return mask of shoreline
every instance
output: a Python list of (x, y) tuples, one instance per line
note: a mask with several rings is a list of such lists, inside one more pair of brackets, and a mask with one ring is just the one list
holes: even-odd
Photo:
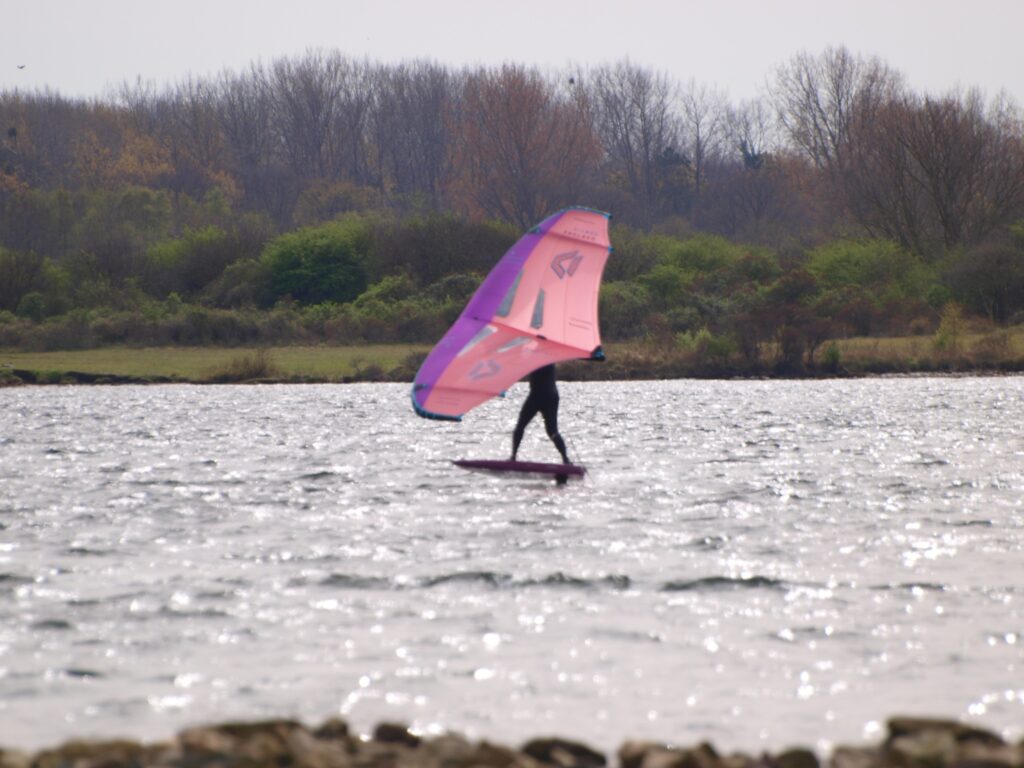
[(418, 736), (401, 723), (380, 723), (367, 738), (352, 731), (347, 722), (336, 716), (313, 728), (291, 719), (223, 723), (186, 728), (169, 740), (147, 744), (126, 739), (71, 740), (57, 746), (32, 752), (0, 746), (1, 768), (204, 768), (286, 768), (580, 768), (823, 768), (957, 768), (962, 767), (1017, 768), (1024, 763), (1024, 740), (1013, 745), (992, 731), (951, 720), (897, 716), (887, 720), (887, 734), (879, 744), (864, 746), (836, 746), (829, 755), (820, 756), (811, 748), (796, 745), (776, 753), (722, 752), (708, 742), (686, 745), (647, 741), (625, 741), (612, 756), (567, 738), (546, 736), (532, 739), (515, 748), (485, 740), (474, 742), (454, 733), (431, 737)]
[[(77, 371), (46, 372), (22, 370), (8, 371), (9, 376), (0, 378), (0, 389), (17, 387), (124, 386), (190, 385), (194, 386), (239, 385), (265, 386), (284, 385), (301, 385), (390, 383), (411, 384), (411, 380), (398, 380), (387, 378), (344, 377), (339, 379), (309, 377), (257, 378), (232, 381), (211, 381), (159, 376), (147, 377), (124, 376), (113, 374), (95, 374)], [(840, 374), (785, 375), (721, 374), (666, 376), (638, 376), (615, 378), (560, 379), (566, 382), (666, 381), (684, 380), (705, 381), (820, 381), (862, 379), (949, 378), (983, 377), (996, 378), (1023, 375), (1024, 371), (1013, 369), (977, 369), (947, 371), (867, 372)]]
[[(7, 369), (0, 371), (0, 388), (28, 386), (68, 386), (179, 385), (212, 386), (228, 384), (263, 385), (393, 383), (411, 384), (413, 379), (373, 375), (343, 376), (339, 378), (303, 375), (235, 378), (195, 378), (155, 375), (142, 376), (67, 370)], [(642, 372), (632, 371), (625, 375), (605, 376), (559, 376), (562, 382), (670, 381), (679, 380), (762, 381), (825, 381), (832, 380), (942, 377), (947, 378), (980, 377), (1010, 377), (1024, 375), (1024, 364), (1008, 366), (991, 366), (971, 368), (946, 368), (903, 370), (895, 369), (829, 372), (811, 371), (802, 373), (734, 372), (717, 370), (688, 372), (675, 375), (661, 375), (657, 372)]]
[[(333, 346), (174, 346), (152, 347), (108, 346), (72, 350), (32, 351), (0, 347), (0, 386), (81, 384), (256, 383), (302, 383), (411, 382), (430, 349), (428, 345), (404, 344)], [(607, 344), (605, 361), (570, 360), (560, 364), (558, 378), (563, 381), (612, 381), (702, 379), (802, 380), (903, 375), (1012, 375), (1024, 373), (1024, 354), (1009, 344), (1002, 350), (964, 346), (956, 352), (939, 352), (919, 337), (900, 337), (889, 339), (861, 338), (845, 340), (831, 354), (784, 364), (767, 351), (754, 361), (737, 356), (717, 357), (648, 342)]]
[[(400, 380), (384, 377), (343, 377), (339, 379), (310, 377), (258, 378), (218, 381), (158, 376), (126, 376), (114, 374), (97, 374), (78, 371), (35, 371), (14, 369), (0, 376), (0, 389), (19, 387), (124, 386), (190, 385), (195, 386), (240, 385), (263, 386), (286, 385), (338, 385), (384, 383), (412, 384), (412, 380)], [(709, 381), (821, 381), (863, 379), (948, 378), (986, 377), (993, 378), (1020, 376), (1024, 371), (1015, 367), (1003, 369), (982, 368), (976, 369), (841, 373), (837, 374), (816, 373), (803, 375), (742, 374), (724, 374), (714, 373), (671, 376), (641, 375), (618, 377), (589, 377), (584, 379), (562, 378), (562, 382), (673, 381), (680, 380)]]
[[(387, 368), (376, 362), (359, 362), (352, 370), (341, 365), (330, 371), (318, 370), (316, 365), (277, 365), (272, 358), (251, 359), (245, 351), (221, 350), (226, 356), (219, 367), (193, 365), (183, 370), (166, 371), (168, 365), (127, 364), (120, 361), (106, 364), (101, 360), (90, 360), (88, 352), (76, 352), (71, 359), (51, 353), (7, 353), (7, 360), (26, 357), (30, 363), (53, 354), (53, 362), (33, 365), (5, 363), (5, 355), (0, 352), (0, 388), (24, 386), (197, 384), (303, 384), (412, 383), (417, 367), (408, 361)], [(923, 364), (919, 362), (866, 361), (852, 366), (804, 368), (793, 370), (770, 367), (695, 365), (670, 359), (630, 360), (596, 363), (586, 361), (570, 361), (560, 364), (559, 380), (563, 382), (697, 380), (816, 380), (942, 376), (1012, 376), (1024, 374), (1024, 359), (978, 362), (954, 360)], [(145, 350), (148, 355), (159, 354), (161, 349)], [(176, 350), (177, 354), (187, 357), (188, 351)], [(203, 350), (207, 356), (219, 350)], [(121, 356), (128, 356), (131, 351), (126, 349)]]

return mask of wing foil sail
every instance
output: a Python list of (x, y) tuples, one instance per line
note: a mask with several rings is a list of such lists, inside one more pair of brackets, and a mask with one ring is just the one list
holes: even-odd
[(506, 391), (510, 386), (540, 366), (572, 359), (601, 357), (598, 315), (598, 296), (602, 274), (611, 249), (608, 234), (608, 214), (584, 208), (569, 208), (553, 215), (523, 236), (492, 269), (454, 324), (426, 358), (414, 380), (412, 398), (415, 411), (423, 417), (458, 420), (467, 411)]

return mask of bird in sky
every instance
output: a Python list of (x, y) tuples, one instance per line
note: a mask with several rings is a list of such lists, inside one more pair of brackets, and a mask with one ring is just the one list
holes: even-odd
[(21, 65), (17, 65), (17, 68), (20, 70), (25, 69), (26, 65), (22, 64)]

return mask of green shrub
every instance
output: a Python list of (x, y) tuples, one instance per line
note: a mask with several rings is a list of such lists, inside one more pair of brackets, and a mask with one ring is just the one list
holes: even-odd
[(313, 304), (331, 301), (341, 303), (352, 301), (365, 291), (368, 283), (367, 256), (369, 245), (367, 227), (361, 219), (350, 218), (300, 230), (274, 238), (264, 249), (261, 259), (267, 270), (267, 279), (263, 301), (266, 306), (281, 298), (290, 297), (301, 303)]
[(165, 315), (174, 315), (181, 311), (183, 305), (183, 301), (180, 295), (176, 292), (171, 292), (164, 301), (162, 309)]
[(925, 298), (928, 305), (934, 309), (942, 309), (952, 298), (952, 294), (948, 287), (938, 283), (934, 283), (928, 289)]
[(209, 226), (202, 229), (186, 231), (180, 238), (158, 243), (150, 247), (146, 254), (146, 289), (154, 295), (163, 297), (174, 291), (186, 295), (193, 295), (217, 279), (229, 265), (244, 255), (234, 237), (224, 230), (214, 226)]
[(655, 236), (626, 226), (616, 226), (613, 232), (614, 252), (608, 260), (605, 270), (604, 277), (606, 282), (618, 282), (631, 281), (648, 271), (659, 261), (667, 238)]
[(372, 209), (375, 201), (379, 196), (373, 188), (361, 187), (349, 181), (332, 181), (320, 180), (315, 182), (301, 193), (296, 203), (293, 215), (294, 222), (300, 226), (314, 226), (333, 219), (345, 213), (366, 211)]
[(662, 263), (654, 266), (650, 271), (638, 278), (638, 282), (645, 287), (653, 302), (654, 307), (663, 310), (683, 301), (693, 280), (692, 274), (673, 264)]
[(933, 339), (933, 345), (938, 352), (951, 357), (958, 355), (961, 351), (965, 326), (962, 307), (954, 302), (949, 302), (942, 313), (941, 320)]
[(300, 321), (303, 328), (319, 337), (323, 337), (325, 327), (338, 312), (341, 306), (332, 302), (323, 303), (304, 307), (299, 311)]
[(821, 246), (811, 252), (806, 268), (825, 288), (838, 289), (852, 287), (869, 288), (881, 303), (897, 302), (907, 298), (924, 298), (930, 286), (936, 282), (936, 269), (924, 263), (892, 241), (876, 240), (841, 240)]
[(44, 297), (39, 291), (32, 291), (23, 295), (18, 305), (16, 312), (17, 315), (31, 320), (36, 323), (41, 322), (46, 315), (46, 305)]
[(719, 366), (726, 364), (737, 354), (738, 346), (730, 336), (713, 334), (706, 326), (695, 332), (684, 332), (676, 334), (675, 339), (676, 347), (682, 351), (692, 354), (697, 363)]
[(729, 336), (711, 334), (706, 340), (698, 343), (698, 353), (701, 360), (718, 365), (724, 365), (738, 352), (738, 344)]
[(368, 287), (355, 301), (356, 308), (373, 302), (379, 302), (392, 303), (416, 296), (420, 292), (408, 275), (403, 273), (384, 277), (379, 281)]
[(370, 261), (371, 279), (378, 280), (386, 275), (407, 272), (418, 285), (424, 286), (436, 283), (453, 274), (488, 273), (521, 234), (518, 229), (499, 222), (469, 220), (455, 215), (438, 213), (425, 216), (415, 216), (402, 221), (388, 220), (375, 220), (371, 226), (373, 246)]
[(265, 262), (252, 260), (242, 260), (229, 265), (219, 277), (205, 288), (202, 294), (202, 300), (221, 308), (233, 308), (256, 305), (267, 293), (267, 285), (269, 281), (269, 270)]
[(633, 282), (605, 282), (600, 289), (599, 306), (599, 316), (603, 335), (609, 340), (622, 340), (636, 338), (643, 334), (643, 324), (645, 319), (651, 312), (651, 302), (649, 293), (644, 286)]
[(841, 352), (838, 346), (835, 342), (830, 342), (823, 350), (820, 363), (822, 369), (828, 372), (834, 373), (839, 371), (841, 366)]
[(748, 254), (748, 249), (715, 235), (700, 233), (684, 239), (665, 236), (653, 236), (652, 241), (658, 254), (657, 261), (662, 264), (670, 264), (690, 274), (706, 273), (735, 265)]
[(92, 329), (92, 315), (88, 310), (78, 309), (67, 313), (59, 318), (52, 318), (38, 327), (39, 332), (32, 340), (32, 346), (44, 350), (73, 349), (82, 349), (94, 347), (96, 339)]
[(971, 348), (971, 356), (976, 362), (997, 363), (1010, 358), (1012, 351), (1012, 342), (1009, 332), (1004, 329), (994, 331), (986, 334), (976, 341)]
[(280, 376), (280, 370), (273, 361), (271, 353), (266, 348), (259, 348), (251, 352), (243, 354), (234, 358), (225, 366), (212, 372), (205, 380), (212, 383), (224, 383), (241, 382), (276, 378)]
[(0, 246), (0, 310), (16, 311), (23, 297), (27, 293), (36, 289), (43, 271), (43, 259), (35, 254), (13, 251)]
[(138, 187), (89, 191), (84, 212), (76, 224), (77, 242), (81, 251), (91, 255), (97, 274), (115, 282), (139, 274), (147, 247), (168, 237), (171, 230), (172, 208), (171, 196), (167, 191)]
[(983, 314), (996, 321), (1003, 322), (1024, 308), (1024, 243), (1011, 236), (994, 238), (948, 257), (944, 265), (945, 281), (952, 289), (954, 298), (973, 311)]
[(1019, 247), (1024, 247), (1024, 219), (1021, 219), (1009, 226), (1009, 233), (1011, 238)]
[(436, 302), (453, 302), (462, 306), (466, 304), (480, 285), (483, 277), (475, 273), (466, 274), (458, 273), (443, 278), (427, 287), (423, 292), (423, 297)]
[(665, 315), (671, 329), (675, 332), (692, 330), (701, 326), (704, 321), (701, 312), (697, 307), (688, 305), (678, 305), (668, 310)]
[(37, 347), (37, 344), (31, 344), (29, 340), (37, 331), (36, 326), (29, 321), (18, 317), (6, 310), (0, 310), (0, 348), (6, 347), (17, 348), (28, 348)]

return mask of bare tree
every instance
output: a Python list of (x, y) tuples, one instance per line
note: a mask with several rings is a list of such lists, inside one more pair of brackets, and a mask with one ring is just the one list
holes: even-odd
[(853, 127), (853, 162), (846, 178), (851, 210), (868, 231), (892, 237), (921, 255), (933, 255), (948, 247), (977, 243), (1024, 211), (1024, 138), (1019, 111), (1004, 100), (997, 100), (987, 108), (979, 91), (936, 97), (905, 95), (875, 111), (870, 120), (858, 120)]
[(241, 185), (245, 207), (266, 211), (281, 227), (289, 224), (299, 185), (290, 169), (282, 142), (275, 128), (273, 89), (270, 72), (260, 64), (253, 64), (244, 73), (222, 73), (217, 83), (216, 114), (226, 149), (226, 158), (233, 178)]
[(365, 61), (356, 61), (342, 58), (335, 53), (332, 58), (339, 61), (340, 75), (338, 82), (339, 98), (333, 129), (330, 135), (331, 150), (337, 172), (359, 185), (374, 185), (377, 180), (369, 158), (368, 133), (373, 104), (373, 83), (376, 69)]
[(251, 184), (259, 170), (269, 164), (273, 146), (271, 131), (272, 102), (266, 73), (260, 65), (253, 65), (248, 72), (239, 75), (224, 72), (217, 81), (214, 102), (216, 116), (231, 164), (247, 187)]
[(216, 90), (212, 82), (189, 77), (174, 88), (158, 95), (156, 100), (159, 123), (148, 135), (159, 143), (167, 157), (172, 169), (165, 184), (176, 192), (183, 192), (197, 199), (223, 179), (224, 161), (224, 142), (215, 107)]
[(723, 92), (696, 82), (691, 79), (681, 91), (682, 118), (685, 150), (693, 170), (694, 208), (699, 208), (700, 198), (708, 182), (709, 170), (715, 162), (721, 159), (728, 134), (727, 111), (727, 100)]
[(776, 122), (770, 108), (763, 99), (756, 99), (742, 102), (735, 107), (728, 108), (726, 114), (726, 130), (729, 151), (738, 153), (745, 167), (754, 170), (761, 168), (769, 154), (778, 150), (780, 142)]
[(187, 153), (191, 160), (201, 168), (209, 171), (222, 166), (224, 150), (223, 136), (215, 108), (217, 90), (214, 82), (207, 80), (196, 80), (190, 77), (177, 86), (173, 94), (173, 118), (181, 143), (178, 152)]
[(591, 131), (585, 99), (564, 92), (560, 93), (535, 70), (506, 64), (498, 70), (480, 70), (466, 74), (461, 112), (459, 157), (466, 197), (483, 213), (526, 227), (535, 223), (552, 210), (574, 202), (598, 161), (599, 146)]
[(809, 231), (814, 229), (812, 207), (808, 203), (808, 177), (817, 174), (804, 159), (785, 149), (774, 112), (765, 100), (755, 99), (727, 107), (722, 146), (715, 164), (715, 183), (709, 186), (702, 198), (701, 225), (720, 233), (752, 241), (775, 245), (794, 231)]
[(382, 190), (392, 193), (400, 200), (417, 199), (436, 209), (442, 206), (443, 196), (452, 174), (454, 115), (457, 100), (456, 81), (443, 67), (427, 62), (418, 62), (394, 67), (380, 67), (375, 74), (375, 100), (372, 115), (373, 144), (377, 154), (378, 178)]
[(140, 76), (133, 82), (124, 81), (116, 91), (115, 104), (120, 107), (129, 124), (140, 133), (155, 134), (159, 132), (163, 123), (168, 119), (167, 103), (153, 81), (143, 81)]
[(914, 112), (910, 126), (908, 150), (921, 172), (922, 181), (945, 245), (977, 242), (998, 226), (1009, 222), (1010, 217), (1019, 211), (1024, 194), (1024, 160), (1019, 129), (1011, 134), (1005, 130), (1010, 124), (1006, 110), (998, 108), (989, 114), (979, 91), (973, 90), (961, 97), (954, 95), (938, 99), (925, 98)]
[(300, 58), (287, 58), (276, 61), (269, 71), (269, 84), (272, 101), (272, 124), (276, 140), (282, 148), (292, 170), (300, 180), (306, 181), (334, 177), (340, 169), (337, 160), (341, 142), (333, 133), (339, 121), (342, 104), (342, 82), (347, 74), (348, 62), (336, 53), (328, 54), (318, 51), (310, 51)]
[(88, 102), (68, 99), (48, 88), (32, 93), (13, 92), (0, 94), (0, 121), (4, 135), (0, 143), (0, 154), (6, 158), (0, 172), (17, 170), (18, 177), (31, 185), (45, 187), (74, 185), (74, 151), (76, 139), (85, 131), (93, 131), (108, 138), (109, 129), (116, 121), (115, 109), (98, 101)]
[[(793, 149), (808, 160), (820, 172), (824, 195), (818, 202), (833, 225), (840, 224), (848, 214), (863, 225), (866, 220), (865, 209), (892, 203), (881, 199), (868, 200), (858, 187), (866, 177), (856, 178), (855, 174), (864, 161), (865, 154), (874, 151), (861, 144), (865, 126), (879, 125), (890, 110), (890, 105), (903, 97), (902, 77), (877, 58), (861, 58), (842, 47), (837, 49), (829, 48), (816, 57), (802, 52), (779, 68), (769, 89), (770, 97), (784, 135)], [(905, 206), (901, 214), (909, 218), (916, 217), (916, 212)], [(886, 196), (892, 192), (877, 188), (872, 194)]]
[(666, 175), (671, 169), (664, 161), (672, 153), (679, 154), (681, 130), (680, 119), (673, 109), (677, 89), (667, 76), (624, 62), (615, 65), (598, 68), (588, 78), (588, 90), (591, 94), (596, 118), (595, 123), (606, 156), (608, 173), (622, 184), (639, 206), (639, 224), (648, 228), (669, 205), (665, 199)]
[(894, 240), (918, 254), (927, 250), (927, 202), (917, 178), (917, 171), (906, 148), (906, 128), (913, 109), (908, 97), (901, 97), (881, 106), (870, 115), (856, 121), (852, 126), (850, 148), (850, 169), (844, 179), (844, 194), (847, 206), (853, 217), (869, 234)]
[(851, 127), (856, 118), (866, 119), (874, 109), (887, 102), (901, 89), (901, 77), (877, 58), (865, 59), (854, 55), (844, 47), (827, 49), (817, 57), (805, 52), (798, 54), (777, 70), (770, 93), (780, 121), (791, 142), (820, 169), (841, 174), (848, 165), (848, 149)]

